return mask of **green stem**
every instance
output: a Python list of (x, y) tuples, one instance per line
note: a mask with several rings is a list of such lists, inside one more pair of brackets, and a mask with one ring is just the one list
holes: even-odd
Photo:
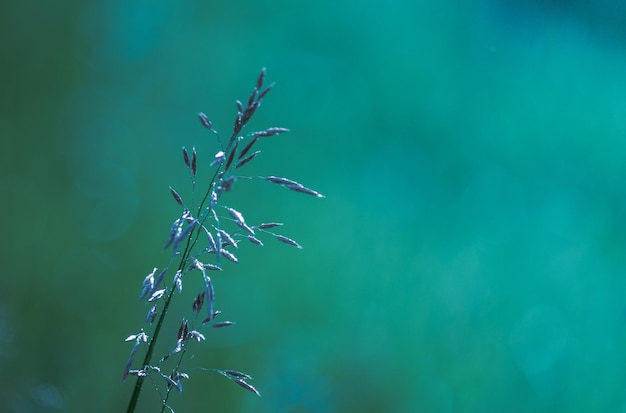
[[(156, 343), (175, 289), (173, 286), (166, 297), (164, 306), (158, 319), (157, 324), (153, 333), (142, 365), (144, 368), (149, 365), (153, 354)], [(205, 221), (211, 212), (207, 211), (200, 221), (200, 224), (195, 232), (195, 239), (192, 232), (189, 237), (177, 271), (182, 271), (186, 261), (189, 257), (193, 248), (197, 241)], [(135, 409), (146, 376), (138, 376), (126, 413), (133, 413)], [(221, 168), (218, 167), (214, 174), (198, 208), (198, 215), (199, 217), (205, 204), (208, 199)], [(227, 150), (227, 154), (232, 147), (233, 137), (231, 137)], [(164, 401), (163, 406), (166, 406)]]

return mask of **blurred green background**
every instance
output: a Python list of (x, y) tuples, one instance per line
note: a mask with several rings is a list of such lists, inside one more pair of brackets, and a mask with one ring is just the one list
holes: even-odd
[[(277, 83), (247, 130), (286, 126), (292, 133), (263, 141), (261, 156), (248, 166), (247, 173), (286, 176), (325, 193), (326, 199), (315, 199), (259, 181), (240, 181), (224, 201), (243, 212), (249, 222), (282, 221), (282, 233), (305, 245), (300, 251), (266, 239), (266, 247), (246, 246), (239, 251), (240, 265), (231, 265), (216, 278), (217, 307), (238, 326), (208, 332), (207, 342), (196, 347), (189, 365), (248, 371), (262, 395), (260, 399), (215, 374), (193, 370), (182, 395), (170, 399), (176, 412), (626, 412), (626, 53), (626, 8), (622, 1), (365, 1), (127, 1), (57, 2), (21, 0), (0, 5), (0, 180), (2, 188), (0, 310), (0, 412), (124, 412), (134, 381), (119, 382), (131, 346), (122, 339), (139, 329), (147, 307), (136, 300), (145, 274), (168, 261), (161, 248), (179, 211), (166, 189), (171, 185), (189, 198), (189, 182), (180, 151), (181, 145), (199, 148), (201, 177), (209, 177), (208, 163), (217, 149), (215, 138), (200, 126), (195, 113), (205, 111), (225, 136), (232, 127), (236, 99), (246, 100), (261, 67), (268, 67), (267, 79)], [(155, 412), (155, 392), (147, 385), (138, 411)]]

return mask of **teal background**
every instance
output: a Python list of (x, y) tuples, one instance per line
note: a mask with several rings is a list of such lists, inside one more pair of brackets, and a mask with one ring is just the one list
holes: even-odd
[[(192, 192), (179, 148), (197, 146), (203, 179), (210, 175), (207, 164), (217, 149), (215, 138), (200, 126), (195, 113), (205, 111), (224, 136), (232, 126), (236, 99), (246, 99), (262, 66), (275, 85), (247, 130), (283, 125), (292, 132), (262, 142), (261, 153), (245, 173), (288, 176), (327, 195), (319, 200), (258, 181), (240, 181), (224, 201), (243, 212), (249, 222), (285, 221), (281, 232), (304, 245), (300, 251), (267, 239), (263, 249), (248, 244), (237, 253), (241, 264), (228, 266), (216, 279), (217, 307), (238, 325), (209, 333), (187, 366), (230, 368), (253, 374), (261, 399), (215, 374), (191, 369), (183, 394), (170, 399), (176, 412), (626, 412), (626, 187), (626, 31), (626, 9), (621, 1), (323, 1), (128, 1), (58, 2), (23, 0), (0, 5), (0, 179), (2, 214), (0, 221), (0, 412), (124, 412), (134, 382), (119, 382), (131, 346), (122, 339), (140, 328), (147, 308), (136, 300), (145, 274), (168, 261), (161, 249), (179, 209), (167, 192), (171, 184), (188, 200)], [(147, 383), (138, 411), (156, 412), (156, 394)]]

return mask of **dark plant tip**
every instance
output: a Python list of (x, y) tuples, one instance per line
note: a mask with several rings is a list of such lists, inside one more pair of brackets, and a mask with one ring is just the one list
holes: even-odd
[(173, 243), (176, 238), (183, 230), (183, 221), (182, 217), (180, 218), (179, 218), (173, 223), (171, 229), (170, 227), (170, 232), (164, 247), (163, 248), (164, 251)]
[(250, 376), (242, 372), (231, 370), (225, 370), (220, 372), (231, 378), (235, 378), (247, 380), (253, 378)]
[(223, 241), (225, 241), (226, 242), (222, 244), (222, 246), (233, 245), (236, 249), (237, 247), (237, 243), (230, 234), (220, 229), (217, 229), (218, 233)]
[(242, 128), (244, 123), (243, 120), (243, 113), (239, 112), (236, 117), (235, 122), (233, 128), (233, 134), (234, 136), (238, 135)]
[(207, 129), (212, 130), (212, 123), (204, 113), (201, 112), (197, 114), (203, 126), (205, 126)]
[(198, 294), (194, 300), (192, 306), (192, 311), (195, 313), (199, 313), (204, 303), (205, 294), (204, 290), (203, 292), (199, 293)]
[(153, 292), (158, 288), (163, 281), (166, 273), (167, 273), (168, 268), (166, 267), (160, 272), (158, 277), (156, 281), (154, 283), (152, 291)]
[(230, 251), (223, 249), (221, 250), (221, 254), (229, 260), (235, 263), (238, 263), (238, 260)]
[(185, 230), (181, 232), (177, 235), (175, 240), (174, 243), (174, 248), (175, 252), (178, 252), (178, 247), (180, 242), (188, 237), (188, 236), (198, 223), (198, 221), (194, 220), (190, 222), (190, 223)]
[(228, 170), (234, 159), (234, 158), (237, 148), (239, 140), (235, 140), (235, 142), (233, 146), (230, 150), (230, 152), (226, 163), (224, 167), (224, 170)]
[(138, 349), (140, 345), (140, 343), (138, 339), (135, 344), (131, 350), (130, 354), (130, 358), (132, 358)]
[(224, 322), (213, 323), (211, 326), (214, 328), (220, 328), (230, 326), (234, 324), (234, 322), (230, 321), (222, 321)]
[(261, 70), (259, 75), (257, 79), (256, 85), (256, 89), (258, 90), (262, 87), (264, 80), (266, 72), (266, 68), (264, 66)]
[(305, 187), (299, 184), (285, 184), (285, 187), (294, 191), (307, 194), (310, 195), (321, 198), (324, 198), (324, 196), (316, 191), (313, 190)]
[(258, 137), (253, 137), (244, 147), (240, 152), (238, 159), (240, 159), (244, 157), (247, 154), (254, 144), (258, 139)]
[(261, 101), (273, 87), (274, 87), (275, 83), (272, 83), (264, 89), (259, 95), (257, 99), (257, 101)]
[(263, 246), (263, 245), (262, 241), (255, 237), (251, 235), (248, 235), (247, 238), (250, 242), (255, 244), (258, 245)]
[(249, 226), (245, 223), (241, 222), (237, 222), (238, 225), (243, 229), (249, 233), (253, 235), (255, 234), (254, 230)]
[(297, 185), (301, 186), (301, 184), (286, 178), (272, 176), (268, 176), (264, 178), (264, 179), (272, 183), (283, 185), (288, 184)]
[(247, 107), (250, 107), (254, 102), (255, 101), (258, 94), (258, 88), (255, 88), (252, 92), (247, 102)]
[(255, 228), (262, 229), (268, 229), (283, 225), (283, 223), (271, 222), (269, 223), (263, 223), (255, 227)]
[(123, 373), (122, 382), (124, 382), (128, 376), (130, 372), (132, 365), (132, 358), (129, 358), (126, 363), (125, 368)]
[(274, 234), (275, 238), (284, 243), (295, 247), (299, 249), (302, 249), (302, 246), (295, 241), (289, 238), (279, 234)]
[(261, 151), (256, 151), (242, 159), (239, 160), (235, 165), (235, 167), (236, 169), (241, 167), (249, 162), (258, 155)]
[(258, 396), (260, 396), (260, 394), (256, 388), (245, 381), (246, 380), (240, 379), (236, 379), (238, 380), (233, 380), (242, 387), (254, 393)]
[(204, 274), (205, 287), (205, 291), (207, 298), (207, 306), (209, 322), (216, 314), (214, 307), (214, 288), (210, 277)]
[(184, 158), (184, 161), (187, 167), (190, 167), (190, 161), (187, 150), (184, 146), (182, 149)]
[(171, 193), (173, 197), (180, 206), (184, 206), (183, 203), (181, 196), (170, 186), (169, 188)]
[(178, 331), (178, 340), (180, 341), (184, 339), (187, 336), (188, 332), (188, 321), (184, 319), (182, 321)]
[(192, 148), (192, 152), (191, 167), (192, 175), (195, 176), (197, 172), (197, 155), (195, 147)]
[(273, 127), (262, 131), (254, 132), (253, 135), (255, 137), (268, 137), (276, 135), (283, 133), (289, 132), (289, 129), (284, 128), (280, 127)]
[(248, 122), (255, 112), (260, 105), (260, 101), (254, 101), (256, 102), (252, 102), (252, 104), (247, 107), (242, 116), (242, 120), (241, 121), (242, 125), (244, 125)]

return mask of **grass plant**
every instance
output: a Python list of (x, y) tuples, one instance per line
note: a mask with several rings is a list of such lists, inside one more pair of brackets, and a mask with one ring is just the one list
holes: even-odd
[[(260, 154), (260, 141), (288, 132), (286, 128), (274, 127), (243, 134), (244, 129), (274, 85), (264, 86), (266, 69), (262, 69), (252, 92), (245, 103), (236, 100), (237, 112), (230, 137), (224, 142), (205, 113), (197, 114), (201, 124), (216, 142), (217, 152), (209, 161), (200, 161), (195, 149), (182, 148), (182, 157), (191, 179), (191, 199), (185, 200), (176, 189), (169, 187), (171, 197), (181, 207), (181, 212), (170, 227), (163, 250), (170, 255), (167, 262), (162, 268), (154, 267), (143, 280), (139, 300), (146, 302), (147, 312), (144, 325), (125, 340), (133, 345), (123, 373), (123, 381), (135, 377), (135, 384), (126, 412), (134, 412), (142, 390), (149, 380), (158, 394), (162, 411), (175, 412), (169, 402), (172, 391), (182, 392), (184, 382), (190, 378), (185, 362), (190, 343), (206, 341), (205, 332), (209, 329), (219, 329), (233, 326), (233, 322), (224, 318), (216, 308), (213, 278), (223, 270), (228, 270), (239, 261), (238, 254), (240, 243), (263, 247), (263, 241), (269, 238), (295, 248), (301, 248), (300, 244), (294, 240), (276, 232), (283, 224), (279, 222), (249, 223), (240, 211), (223, 202), (222, 196), (234, 188), (238, 179), (260, 180), (315, 197), (323, 197), (320, 193), (290, 179), (274, 176), (246, 176), (241, 174), (245, 166)], [(240, 371), (199, 367), (195, 368), (214, 371), (250, 392), (260, 395), (259, 391), (250, 382), (251, 376)], [(177, 334), (163, 334), (165, 321), (173, 305), (180, 305), (188, 311), (180, 321), (173, 321), (178, 327)], [(183, 287), (189, 277), (201, 277), (201, 290), (193, 293), (193, 302), (184, 302)], [(198, 165), (208, 165), (213, 171), (208, 182), (198, 180)], [(157, 341), (171, 339), (165, 354), (156, 354)]]

